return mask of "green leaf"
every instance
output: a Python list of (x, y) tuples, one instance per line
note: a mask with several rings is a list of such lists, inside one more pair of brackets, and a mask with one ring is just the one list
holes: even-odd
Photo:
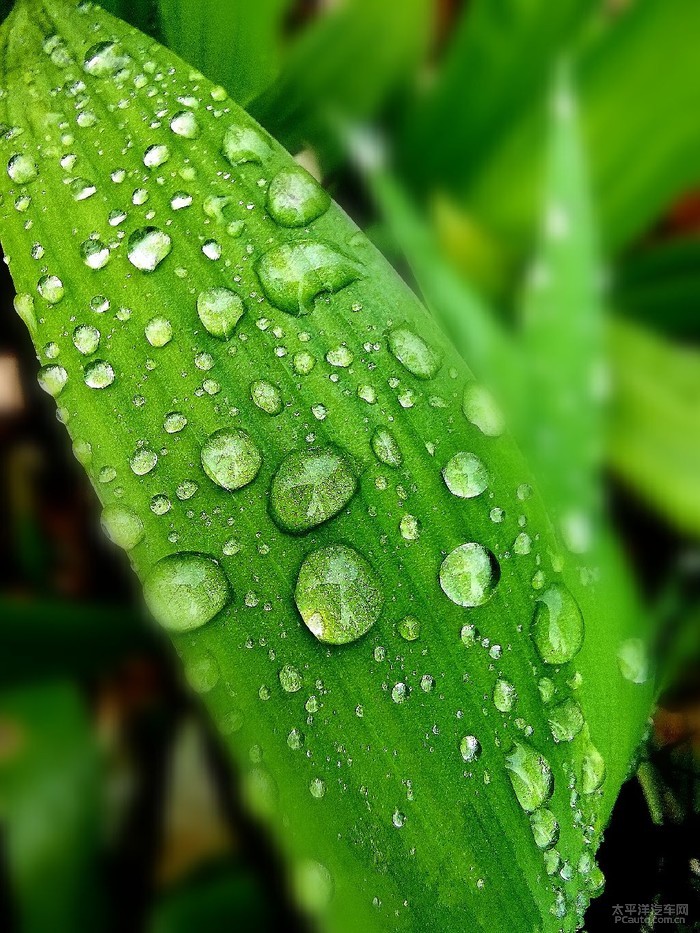
[(632, 323), (618, 320), (612, 329), (611, 337), (614, 365), (614, 393), (608, 446), (610, 462), (618, 476), (680, 531), (696, 536), (700, 533), (700, 495), (697, 480), (700, 465), (700, 353), (695, 349), (675, 345)]
[(569, 547), (580, 553), (590, 549), (601, 525), (601, 467), (603, 423), (600, 383), (606, 369), (603, 342), (603, 315), (600, 291), (601, 269), (584, 157), (579, 136), (577, 104), (567, 67), (560, 68), (550, 103), (551, 123), (547, 173), (542, 200), (540, 240), (522, 298), (521, 331), (527, 378), (527, 410), (522, 441)]
[(308, 26), (289, 50), (283, 69), (277, 79), (249, 108), (252, 115), (293, 152), (309, 144), (327, 152), (334, 149), (329, 128), (342, 121), (368, 119), (409, 81), (428, 51), (434, 26), (434, 0), (404, 0), (399, 17), (394, 5), (373, 0), (349, 0)]
[(158, 4), (163, 40), (170, 48), (206, 73), (210, 79), (223, 85), (235, 100), (243, 105), (247, 104), (268, 87), (276, 78), (282, 62), (282, 38), (283, 20), (291, 4), (289, 0), (256, 0), (252, 2), (232, 2), (228, 0), (159, 0)]
[(650, 690), (623, 679), (608, 641), (582, 638), (596, 611), (595, 592), (560, 551), (529, 473), (490, 399), (416, 299), (350, 220), (261, 128), (190, 66), (96, 8), (54, 0), (20, 0), (2, 32), (3, 97), (2, 241), (18, 294), (16, 304), (38, 349), (41, 385), (58, 400), (59, 414), (103, 504), (106, 533), (127, 551), (155, 617), (169, 634), (240, 770), (244, 799), (280, 845), (299, 901), (328, 930), (572, 930), (603, 879), (591, 860), (635, 743), (624, 712)]
[(50, 682), (0, 694), (0, 720), (2, 739), (0, 746), (0, 792), (7, 862), (19, 924), (24, 933), (45, 933), (48, 929), (60, 933), (92, 933), (102, 928), (103, 911), (96, 876), (99, 829), (98, 757), (83, 704), (74, 687), (60, 682)]

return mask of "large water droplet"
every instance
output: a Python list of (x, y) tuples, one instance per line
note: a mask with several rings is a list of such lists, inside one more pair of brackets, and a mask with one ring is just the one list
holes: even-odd
[(464, 761), (470, 763), (474, 762), (480, 757), (482, 749), (479, 740), (473, 735), (465, 735), (460, 741), (459, 747), (461, 756)]
[(477, 543), (469, 542), (459, 546), (449, 553), (441, 565), (439, 577), (441, 587), (445, 593), (455, 604), (465, 607), (474, 607), (482, 605), (490, 599), (496, 588), (500, 578), (500, 567), (493, 553)]
[(112, 385), (115, 379), (115, 373), (113, 367), (108, 361), (97, 359), (86, 365), (84, 373), (84, 381), (87, 386), (94, 389), (104, 389)]
[(144, 165), (149, 168), (157, 168), (166, 162), (170, 157), (170, 151), (167, 145), (163, 144), (153, 144), (146, 149), (144, 153), (143, 160)]
[(502, 414), (495, 401), (487, 389), (475, 382), (471, 382), (465, 388), (463, 398), (463, 411), (469, 422), (478, 428), (486, 436), (495, 437), (500, 436), (505, 429), (505, 422)]
[(580, 706), (577, 701), (572, 698), (568, 698), (555, 706), (548, 712), (548, 718), (553, 738), (557, 742), (568, 742), (573, 740), (582, 730), (584, 723), (584, 717)]
[(277, 223), (289, 227), (305, 226), (317, 218), (327, 210), (331, 202), (330, 196), (303, 168), (283, 169), (274, 177), (269, 186), (267, 198), (267, 210)]
[(304, 532), (326, 521), (339, 513), (351, 499), (357, 487), (356, 477), (349, 463), (339, 450), (331, 447), (293, 452), (283, 461), (272, 482), (270, 498), (271, 513), (275, 521), (283, 530), (293, 533)]
[(243, 302), (239, 295), (226, 287), (212, 287), (201, 292), (197, 299), (197, 313), (203, 325), (209, 334), (219, 339), (225, 340), (230, 337), (245, 310)]
[(517, 692), (514, 686), (506, 680), (498, 679), (495, 684), (493, 694), (493, 701), (495, 706), (499, 711), (504, 713), (509, 712), (514, 708), (518, 698)]
[(370, 443), (373, 451), (378, 460), (385, 465), (396, 469), (400, 467), (403, 461), (403, 456), (396, 440), (389, 430), (384, 427), (378, 427), (372, 435)]
[(194, 114), (190, 111), (180, 111), (173, 116), (170, 123), (171, 130), (178, 136), (189, 139), (196, 139), (200, 134), (201, 130)]
[(636, 684), (644, 684), (649, 678), (649, 660), (644, 640), (637, 638), (631, 638), (622, 642), (618, 648), (617, 657), (620, 672), (625, 679)]
[(129, 509), (118, 506), (107, 506), (104, 510), (101, 517), (101, 524), (107, 536), (113, 543), (127, 551), (133, 549), (144, 537), (144, 525), (138, 515)]
[(155, 227), (147, 226), (136, 230), (130, 235), (127, 246), (127, 255), (130, 262), (140, 271), (151, 272), (168, 256), (172, 248), (172, 240), (167, 234)]
[(445, 483), (452, 494), (460, 498), (473, 498), (479, 496), (488, 487), (488, 473), (483, 463), (476, 455), (466, 452), (459, 452), (449, 460), (442, 472)]
[(50, 395), (55, 398), (62, 392), (68, 380), (68, 374), (64, 367), (57, 364), (51, 364), (40, 368), (38, 375), (38, 381), (41, 388)]
[(256, 380), (251, 384), (250, 391), (251, 399), (257, 408), (272, 416), (278, 415), (283, 410), (283, 404), (280, 390), (273, 384), (263, 380)]
[(584, 622), (579, 606), (570, 591), (562, 585), (555, 584), (538, 596), (535, 606), (532, 632), (539, 654), (544, 662), (550, 664), (563, 664), (571, 660), (578, 652), (582, 646), (584, 634)]
[(148, 606), (156, 619), (166, 630), (174, 632), (186, 632), (199, 628), (215, 617), (230, 600), (230, 588), (223, 570), (214, 558), (200, 553), (183, 552), (164, 557), (153, 566), (144, 583), (144, 595)]
[(110, 249), (100, 240), (91, 238), (86, 240), (81, 244), (80, 249), (81, 258), (87, 267), (91, 269), (96, 270), (103, 268), (109, 261), (110, 257)]
[(56, 276), (48, 274), (41, 277), (38, 282), (37, 289), (42, 298), (50, 304), (54, 305), (59, 303), (63, 299), (65, 291), (62, 281)]
[(357, 279), (359, 274), (356, 265), (332, 247), (316, 241), (298, 241), (294, 243), (278, 245), (268, 252), (258, 261), (257, 272), (265, 295), (274, 306), (292, 315), (303, 315), (312, 311), (315, 298), (325, 293), (334, 294)]
[(229, 491), (240, 489), (254, 480), (261, 466), (262, 458), (258, 449), (248, 434), (241, 430), (220, 429), (209, 436), (204, 443), (201, 450), (201, 462), (206, 475), (216, 484)]
[(437, 374), (441, 365), (442, 355), (427, 345), (424, 340), (412, 331), (404, 327), (399, 327), (390, 332), (388, 339), (389, 348), (394, 357), (413, 375), (418, 378), (427, 380), (434, 378)]
[(173, 329), (169, 320), (161, 316), (158, 316), (151, 319), (147, 324), (145, 328), (145, 335), (150, 345), (156, 348), (161, 348), (167, 345), (171, 341), (173, 333)]
[(531, 826), (536, 845), (542, 850), (548, 850), (557, 843), (559, 836), (559, 825), (553, 813), (548, 808), (542, 807), (532, 814), (530, 818)]
[(134, 474), (138, 476), (144, 476), (153, 470), (157, 464), (158, 458), (157, 454), (148, 447), (143, 447), (136, 450), (130, 459), (130, 466)]
[(34, 180), (38, 175), (38, 167), (35, 161), (28, 155), (24, 153), (17, 153), (10, 157), (7, 166), (7, 172), (11, 180), (18, 184), (25, 184)]
[(95, 77), (107, 77), (112, 76), (127, 67), (130, 61), (129, 57), (116, 41), (102, 41), (90, 47), (85, 56), (83, 66), (87, 73)]
[(551, 768), (545, 757), (528, 745), (521, 743), (515, 743), (513, 750), (506, 758), (506, 767), (509, 773), (509, 777), (519, 803), (523, 810), (530, 813), (538, 809), (550, 798), (553, 788), (553, 781)]
[(313, 552), (306, 557), (300, 570), (295, 591), (295, 600), (299, 611), (305, 623), (314, 636), (321, 642), (338, 645), (352, 642), (362, 636), (375, 624), (381, 613), (383, 598), (378, 578), (366, 560), (352, 548), (342, 545), (333, 545)]
[(228, 162), (233, 165), (248, 163), (263, 163), (271, 153), (271, 149), (260, 131), (253, 127), (234, 124), (227, 129), (223, 139), (223, 153)]

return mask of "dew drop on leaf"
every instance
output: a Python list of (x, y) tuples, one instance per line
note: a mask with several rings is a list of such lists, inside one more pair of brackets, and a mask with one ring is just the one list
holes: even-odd
[(281, 412), (283, 407), (282, 398), (280, 391), (275, 385), (263, 380), (256, 380), (251, 384), (250, 391), (251, 398), (256, 407), (268, 414), (273, 416), (277, 415)]
[(57, 276), (48, 274), (41, 277), (37, 285), (37, 290), (42, 298), (52, 305), (58, 304), (63, 298), (65, 293), (63, 283)]
[(378, 578), (366, 560), (356, 550), (344, 545), (332, 545), (314, 551), (305, 558), (300, 570), (295, 591), (295, 601), (304, 622), (314, 636), (323, 643), (339, 645), (353, 642), (366, 633), (376, 622), (380, 615), (383, 603), (383, 596)]
[(450, 552), (442, 563), (439, 576), (442, 589), (451, 601), (463, 607), (474, 607), (482, 605), (490, 599), (498, 584), (500, 577), (500, 567), (493, 553), (477, 543), (469, 542), (459, 546)]
[(211, 336), (224, 340), (230, 337), (244, 312), (244, 304), (238, 294), (225, 287), (212, 287), (201, 292), (197, 299), (197, 313), (204, 327)]
[(263, 163), (271, 153), (271, 149), (260, 132), (255, 127), (234, 124), (229, 127), (224, 135), (222, 148), (224, 156), (230, 164), (234, 166), (247, 163)]
[(272, 180), (268, 188), (267, 201), (267, 209), (274, 220), (282, 226), (291, 227), (305, 226), (317, 218), (327, 210), (331, 203), (330, 196), (303, 168), (281, 170)]
[(397, 630), (402, 638), (407, 641), (414, 641), (418, 639), (420, 635), (421, 625), (419, 620), (415, 617), (409, 615), (400, 620), (397, 626)]
[(488, 486), (488, 473), (483, 463), (476, 455), (466, 452), (459, 452), (449, 460), (442, 472), (444, 482), (451, 493), (457, 497), (467, 499), (474, 498), (482, 494)]
[(531, 814), (530, 821), (534, 839), (536, 844), (541, 850), (545, 850), (549, 849), (557, 843), (559, 836), (559, 824), (551, 810), (545, 807), (542, 807)]
[(142, 476), (147, 474), (153, 470), (157, 463), (158, 458), (156, 453), (147, 447), (137, 449), (130, 459), (130, 466), (134, 474), (138, 476)]
[(195, 115), (190, 111), (180, 111), (173, 116), (170, 122), (170, 128), (175, 135), (188, 139), (195, 139), (200, 135), (201, 130)]
[(161, 316), (158, 316), (151, 319), (147, 324), (145, 328), (145, 336), (151, 346), (155, 348), (161, 348), (167, 345), (171, 341), (173, 333), (172, 325), (169, 320)]
[(518, 698), (517, 692), (514, 686), (506, 680), (498, 679), (495, 684), (493, 692), (493, 698), (494, 706), (502, 713), (510, 712), (514, 707)]
[(245, 431), (221, 429), (208, 436), (201, 449), (201, 462), (205, 473), (212, 481), (222, 488), (231, 491), (244, 487), (256, 478), (262, 462), (262, 457), (256, 445)]
[(649, 678), (649, 660), (644, 640), (637, 638), (631, 638), (622, 642), (618, 648), (617, 657), (619, 669), (624, 679), (635, 684), (645, 684)]
[(418, 378), (426, 380), (434, 378), (437, 374), (441, 364), (442, 356), (426, 344), (424, 340), (412, 331), (404, 327), (400, 327), (391, 331), (388, 337), (389, 348), (392, 354), (407, 371)]
[(545, 663), (557, 665), (567, 663), (576, 655), (582, 646), (584, 634), (584, 622), (579, 606), (570, 591), (562, 585), (555, 584), (539, 595), (536, 601), (532, 629), (532, 633), (540, 656)]
[(192, 631), (206, 624), (224, 608), (230, 599), (230, 587), (223, 570), (214, 558), (200, 553), (182, 552), (164, 557), (152, 567), (144, 583), (144, 593), (147, 604), (159, 624), (169, 631), (178, 632)]
[(76, 327), (72, 334), (73, 343), (77, 350), (83, 355), (88, 356), (95, 352), (99, 346), (100, 340), (100, 333), (98, 329), (91, 325), (83, 324)]
[(386, 427), (379, 427), (374, 432), (371, 438), (370, 444), (375, 455), (380, 462), (385, 465), (396, 469), (400, 467), (403, 461), (403, 456), (396, 440), (391, 432)]
[(339, 513), (351, 499), (357, 489), (357, 480), (349, 463), (340, 451), (332, 446), (295, 452), (285, 458), (273, 479), (270, 496), (270, 507), (272, 516), (280, 528), (291, 533), (301, 533), (321, 524)]
[(38, 167), (36, 163), (29, 155), (22, 153), (17, 153), (10, 157), (7, 166), (7, 172), (11, 180), (18, 184), (26, 184), (34, 180), (38, 175)]
[(38, 375), (38, 381), (40, 386), (43, 390), (54, 398), (58, 397), (63, 390), (68, 380), (68, 374), (64, 367), (57, 364), (51, 364), (40, 368)]
[(102, 41), (91, 46), (85, 54), (83, 65), (84, 70), (93, 77), (111, 77), (128, 66), (130, 62), (129, 56), (125, 53), (116, 41)]
[(475, 761), (480, 757), (482, 750), (479, 740), (473, 735), (465, 735), (460, 741), (459, 748), (462, 759), (466, 762), (471, 763)]
[(279, 672), (279, 680), (283, 690), (287, 693), (295, 693), (299, 691), (303, 684), (303, 680), (297, 668), (290, 664), (285, 664)]
[(176, 434), (183, 430), (187, 423), (187, 419), (185, 415), (180, 412), (174, 411), (166, 414), (163, 424), (164, 430), (169, 434)]
[(115, 373), (113, 367), (108, 361), (97, 359), (86, 365), (84, 373), (84, 381), (87, 386), (94, 389), (104, 389), (112, 385), (115, 379)]
[(516, 742), (511, 752), (506, 757), (506, 766), (517, 800), (524, 811), (531, 813), (539, 808), (550, 798), (553, 788), (553, 780), (551, 768), (545, 757), (528, 745)]
[(584, 717), (580, 706), (577, 701), (572, 698), (567, 698), (549, 710), (548, 717), (551, 732), (555, 742), (568, 742), (573, 740), (581, 731), (584, 725)]
[(463, 398), (463, 412), (469, 422), (479, 429), (485, 435), (491, 437), (498, 437), (505, 431), (505, 424), (503, 416), (495, 401), (487, 389), (475, 382), (471, 382), (465, 388)]
[(148, 147), (144, 152), (143, 161), (144, 165), (149, 168), (155, 168), (160, 166), (170, 159), (170, 151), (167, 145), (163, 144), (155, 144)]
[(358, 278), (357, 267), (349, 259), (329, 245), (315, 241), (301, 241), (275, 246), (258, 261), (257, 271), (264, 294), (274, 306), (292, 315), (303, 315), (312, 312), (315, 298), (323, 294), (334, 294)]
[(101, 525), (110, 541), (127, 551), (133, 549), (144, 537), (144, 526), (139, 516), (131, 510), (123, 507), (111, 505), (104, 508), (101, 518)]
[(171, 238), (164, 232), (153, 226), (147, 226), (136, 230), (130, 235), (127, 246), (127, 257), (134, 267), (144, 272), (152, 272), (171, 252), (172, 245)]

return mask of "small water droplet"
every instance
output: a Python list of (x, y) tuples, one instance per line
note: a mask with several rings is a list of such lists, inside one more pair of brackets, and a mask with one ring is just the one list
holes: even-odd
[(155, 144), (148, 147), (145, 151), (143, 158), (144, 165), (149, 168), (155, 168), (160, 166), (170, 159), (170, 151), (168, 146), (164, 144)]
[(256, 407), (268, 414), (274, 416), (282, 412), (283, 406), (282, 397), (279, 389), (274, 385), (263, 380), (257, 380), (251, 384), (250, 391), (251, 398)]
[(83, 66), (85, 71), (93, 77), (108, 77), (113, 76), (128, 66), (130, 62), (129, 56), (125, 53), (117, 42), (112, 40), (99, 42), (90, 47), (85, 55)]
[(350, 464), (340, 451), (332, 446), (299, 451), (288, 455), (282, 463), (273, 479), (270, 496), (270, 508), (274, 520), (283, 530), (293, 533), (301, 533), (319, 525), (338, 514), (348, 503), (356, 491), (357, 481)]
[(382, 610), (383, 598), (378, 578), (366, 560), (353, 549), (344, 545), (334, 545), (314, 551), (306, 557), (300, 569), (295, 591), (295, 601), (304, 622), (314, 636), (321, 642), (338, 645), (353, 642), (362, 636), (375, 624)]
[(163, 424), (164, 430), (169, 434), (173, 434), (181, 432), (187, 424), (187, 419), (184, 414), (175, 411), (166, 414)]
[(130, 459), (130, 466), (134, 474), (138, 476), (142, 476), (152, 471), (156, 465), (158, 458), (156, 453), (148, 448), (144, 447), (136, 450)]
[(530, 813), (540, 808), (551, 796), (553, 788), (553, 780), (551, 768), (545, 757), (528, 745), (521, 743), (515, 743), (513, 750), (506, 757), (506, 767), (509, 773), (509, 777), (519, 803), (525, 812)]
[(309, 785), (309, 789), (312, 796), (316, 799), (321, 799), (325, 796), (326, 790), (326, 783), (319, 777), (312, 779)]
[(438, 373), (443, 356), (427, 345), (424, 340), (412, 331), (403, 327), (399, 327), (390, 332), (388, 339), (389, 348), (394, 357), (413, 375), (421, 379), (428, 380), (434, 378)]
[(518, 699), (518, 695), (514, 686), (506, 680), (498, 679), (495, 684), (493, 694), (493, 698), (494, 706), (501, 712), (506, 713), (511, 711), (514, 707)]
[(622, 642), (618, 649), (617, 655), (618, 665), (623, 678), (631, 683), (640, 684), (646, 683), (649, 678), (649, 660), (645, 644), (641, 638), (631, 638)]
[(580, 706), (576, 700), (568, 698), (550, 709), (548, 716), (551, 731), (555, 742), (568, 742), (573, 740), (582, 730), (584, 723), (584, 717)]
[(562, 585), (555, 584), (540, 594), (536, 601), (532, 629), (532, 633), (540, 656), (545, 663), (557, 665), (567, 663), (576, 655), (582, 646), (584, 634), (584, 622), (579, 606), (570, 591)]
[(403, 456), (396, 440), (391, 432), (385, 427), (378, 427), (372, 435), (370, 443), (373, 451), (378, 460), (385, 465), (396, 469), (400, 467), (403, 461)]
[(488, 474), (483, 463), (476, 455), (466, 452), (459, 452), (449, 460), (442, 472), (445, 483), (452, 494), (460, 498), (474, 498), (482, 494), (488, 486)]
[(143, 538), (145, 533), (143, 523), (137, 514), (129, 509), (118, 506), (107, 506), (103, 511), (101, 518), (102, 527), (110, 541), (127, 551), (133, 549)]
[(150, 319), (145, 328), (145, 336), (151, 346), (155, 348), (161, 348), (167, 345), (171, 341), (173, 333), (173, 329), (169, 320), (161, 316)]
[(64, 367), (57, 364), (51, 364), (40, 368), (38, 375), (38, 381), (41, 388), (54, 398), (58, 397), (63, 390), (68, 380), (68, 374)]
[(195, 115), (190, 111), (180, 111), (173, 116), (170, 122), (170, 127), (173, 133), (183, 138), (190, 139), (195, 139), (200, 135), (201, 130)]
[(73, 332), (73, 344), (80, 353), (86, 356), (90, 355), (96, 351), (100, 342), (100, 333), (98, 329), (91, 325), (84, 324), (77, 326)]
[(544, 806), (532, 813), (530, 819), (531, 827), (536, 844), (541, 850), (545, 850), (549, 849), (557, 843), (559, 836), (559, 825), (553, 813)]
[(200, 694), (207, 694), (216, 687), (220, 679), (220, 669), (216, 659), (211, 652), (205, 650), (186, 661), (184, 669), (185, 677), (191, 688)]
[(288, 693), (295, 693), (299, 691), (303, 685), (303, 680), (297, 668), (290, 664), (285, 664), (279, 672), (279, 680), (283, 690)]
[(144, 272), (153, 272), (157, 267), (169, 254), (172, 248), (171, 238), (164, 232), (153, 226), (147, 226), (136, 230), (130, 235), (127, 246), (127, 257), (134, 267)]
[(7, 166), (7, 173), (11, 180), (18, 184), (26, 184), (34, 180), (38, 175), (38, 167), (36, 163), (29, 155), (22, 153), (17, 153), (10, 157)]
[(89, 238), (82, 243), (80, 247), (80, 252), (82, 260), (87, 267), (94, 270), (98, 270), (106, 266), (110, 258), (110, 250), (101, 240), (94, 238)]
[(64, 287), (62, 282), (56, 275), (44, 275), (38, 280), (37, 289), (41, 297), (51, 305), (57, 304), (64, 298)]
[(464, 761), (470, 763), (474, 762), (480, 757), (482, 750), (481, 744), (474, 735), (466, 735), (460, 740), (459, 747), (461, 756)]
[(219, 339), (225, 340), (230, 337), (244, 312), (244, 305), (239, 295), (226, 287), (213, 287), (200, 293), (197, 299), (197, 313), (203, 325), (209, 334)]
[(223, 139), (223, 153), (228, 162), (234, 166), (247, 163), (263, 163), (272, 152), (261, 131), (251, 126), (233, 124), (227, 129)]
[(268, 189), (267, 200), (267, 210), (276, 222), (287, 227), (295, 227), (304, 226), (316, 219), (327, 210), (331, 202), (330, 197), (306, 171), (299, 167), (292, 169), (284, 169), (273, 178)]
[(104, 389), (112, 385), (115, 379), (115, 373), (113, 367), (108, 361), (97, 359), (86, 365), (84, 373), (84, 381), (87, 386), (94, 389)]
[(414, 641), (418, 639), (420, 635), (421, 625), (419, 620), (415, 617), (409, 615), (400, 620), (397, 626), (398, 631), (401, 637), (408, 641)]

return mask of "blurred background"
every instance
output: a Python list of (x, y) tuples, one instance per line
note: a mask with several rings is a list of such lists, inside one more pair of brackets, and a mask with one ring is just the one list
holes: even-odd
[[(612, 928), (613, 904), (688, 904), (690, 917), (700, 916), (700, 141), (700, 4), (695, 0), (255, 0), (108, 0), (106, 8), (159, 39), (221, 84), (317, 176), (423, 297), (481, 379), (499, 396), (553, 506), (554, 516), (574, 552), (600, 531), (618, 542), (652, 625), (660, 701), (639, 760), (618, 801), (599, 859), (607, 887), (587, 912), (590, 933)], [(303, 930), (274, 853), (240, 806), (235, 776), (171, 649), (147, 619), (125, 558), (101, 538), (95, 498), (36, 379), (37, 366), (27, 332), (12, 308), (13, 288), (3, 264), (0, 288), (0, 930), (63, 933), (87, 931)], [(538, 297), (538, 285), (554, 269), (561, 285), (550, 304)], [(552, 446), (545, 428), (571, 442)]]

